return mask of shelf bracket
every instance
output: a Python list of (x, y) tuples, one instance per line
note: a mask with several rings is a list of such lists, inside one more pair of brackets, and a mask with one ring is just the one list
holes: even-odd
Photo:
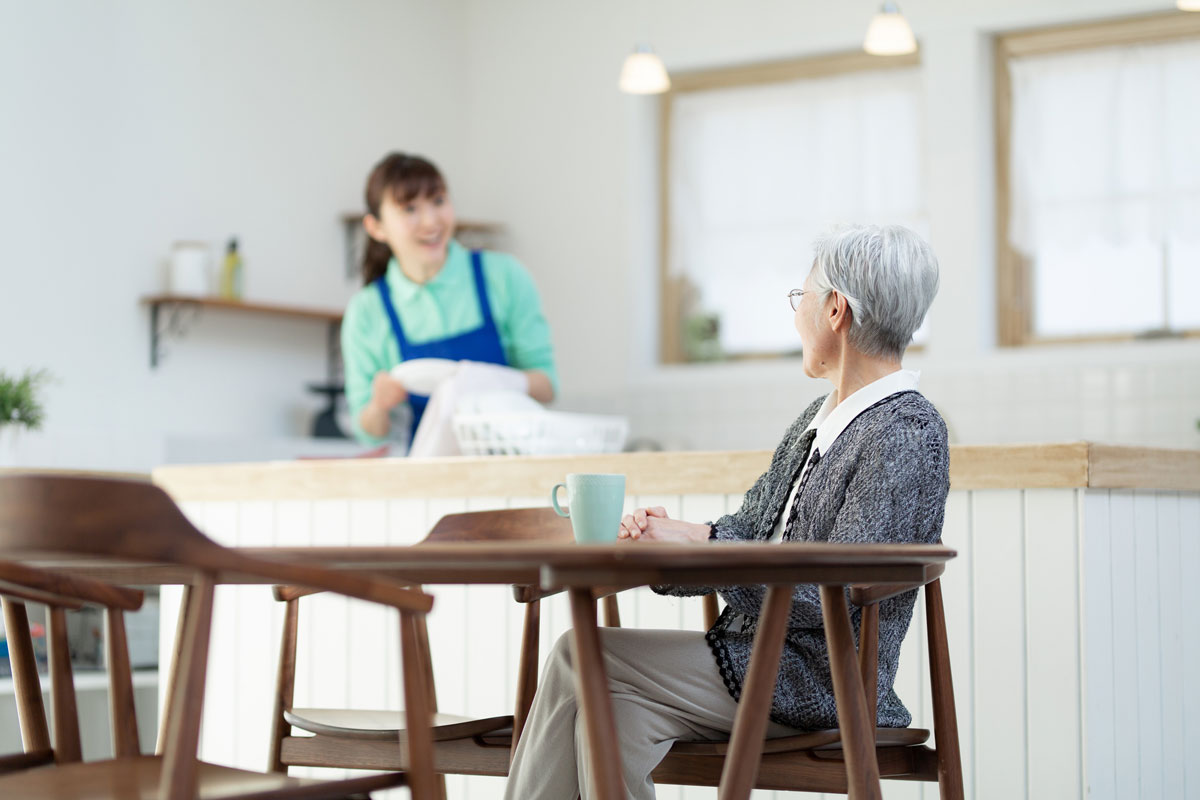
[(330, 383), (337, 383), (342, 377), (342, 359), (340, 342), (341, 320), (330, 322), (327, 333), (327, 375)]
[[(196, 319), (202, 314), (200, 304), (183, 301), (150, 303), (150, 367), (155, 370), (166, 353), (163, 343), (167, 338), (182, 338)], [(165, 324), (160, 324), (162, 306), (166, 306), (166, 317)]]
[(142, 298), (142, 304), (150, 308), (150, 367), (154, 370), (165, 357), (168, 351), (165, 345), (167, 338), (182, 338), (205, 310), (213, 308), (224, 311), (323, 321), (327, 325), (326, 348), (327, 369), (331, 383), (336, 381), (341, 372), (340, 333), (342, 313), (312, 308), (294, 307), (224, 298), (182, 295), (157, 295)]

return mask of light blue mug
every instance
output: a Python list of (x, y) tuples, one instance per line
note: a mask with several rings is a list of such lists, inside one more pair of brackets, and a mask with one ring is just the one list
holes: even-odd
[[(621, 474), (571, 473), (566, 476), (566, 482), (556, 484), (551, 491), (551, 498), (554, 509), (561, 516), (570, 517), (576, 541), (582, 543), (603, 543), (616, 541), (623, 511), (625, 488), (625, 476)], [(569, 507), (566, 511), (559, 505), (558, 490), (565, 487), (568, 491)]]

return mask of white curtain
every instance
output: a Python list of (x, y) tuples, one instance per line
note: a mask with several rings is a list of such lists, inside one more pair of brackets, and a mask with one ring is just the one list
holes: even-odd
[(1035, 332), (1051, 335), (1200, 327), (1200, 40), (1175, 43), (1120, 47), (1017, 59), (1011, 63), (1012, 105), (1010, 243), (1034, 264)]
[(812, 263), (811, 240), (835, 222), (904, 223), (926, 237), (921, 90), (918, 68), (857, 73), (764, 86), (683, 93), (672, 107), (670, 155), (670, 275), (687, 277), (699, 294), (692, 312), (719, 315), (721, 348), (728, 354), (796, 351), (799, 345), (785, 294), (801, 285)]

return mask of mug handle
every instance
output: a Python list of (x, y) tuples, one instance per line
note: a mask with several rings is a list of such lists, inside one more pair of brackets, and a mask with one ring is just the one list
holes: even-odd
[(566, 488), (566, 483), (557, 483), (552, 489), (551, 494), (551, 498), (554, 509), (559, 516), (565, 517), (569, 517), (569, 508), (565, 511), (560, 507), (558, 499), (558, 490), (561, 488)]

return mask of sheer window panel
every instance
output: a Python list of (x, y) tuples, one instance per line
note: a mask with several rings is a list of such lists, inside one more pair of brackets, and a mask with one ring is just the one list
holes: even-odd
[(1040, 252), (1034, 266), (1036, 331), (1045, 336), (1106, 335), (1123, 331), (1152, 329), (1161, 326), (1163, 289), (1162, 249), (1154, 244), (1115, 245), (1107, 243), (1095, 243), (1080, 246), (1048, 245)]
[(1196, 329), (1199, 302), (1183, 294), (1189, 286), (1194, 294), (1197, 282), (1196, 239), (1200, 234), (1200, 150), (1195, 144), (1200, 118), (1196, 88), (1200, 83), (1200, 41), (1115, 47), (1023, 58), (1011, 62), (1012, 94), (1012, 179), (1010, 243), (1031, 263), (1034, 313), (1031, 333), (1036, 337), (1066, 337)]
[(923, 175), (920, 76), (915, 67), (792, 81), (780, 84), (682, 93), (672, 104), (670, 156), (670, 276), (687, 278), (694, 302), (679, 315), (714, 314), (719, 317), (720, 348), (727, 356), (796, 352), (799, 342), (784, 294), (801, 285), (812, 263), (811, 241), (836, 222), (903, 223), (927, 237)]

